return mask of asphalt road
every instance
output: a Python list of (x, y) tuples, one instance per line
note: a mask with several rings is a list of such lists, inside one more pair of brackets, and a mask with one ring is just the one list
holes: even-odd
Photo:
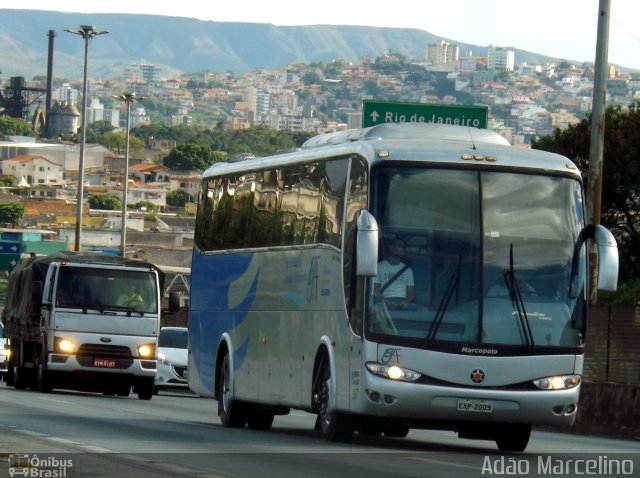
[(58, 390), (49, 394), (14, 389), (2, 383), (0, 387), (0, 455), (6, 457), (7, 465), (0, 464), (0, 475), (18, 453), (32, 461), (28, 476), (133, 477), (276, 477), (280, 478), (341, 477), (464, 477), (511, 474), (530, 476), (583, 476), (575, 460), (588, 460), (602, 472), (620, 464), (627, 467), (619, 473), (600, 473), (596, 476), (640, 476), (640, 446), (638, 442), (534, 431), (527, 451), (521, 454), (501, 455), (493, 442), (461, 440), (452, 432), (412, 430), (406, 439), (360, 437), (356, 434), (350, 444), (328, 443), (313, 428), (315, 416), (294, 410), (289, 416), (277, 417), (270, 432), (222, 428), (216, 413), (217, 402), (187, 394), (162, 392), (149, 401), (138, 400), (135, 395), (125, 398)]

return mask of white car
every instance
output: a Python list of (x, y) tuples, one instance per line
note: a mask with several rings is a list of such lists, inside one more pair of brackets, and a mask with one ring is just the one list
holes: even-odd
[(188, 329), (184, 327), (163, 327), (160, 331), (158, 342), (157, 357), (158, 359), (154, 393), (161, 389), (188, 389), (187, 370), (188, 353), (187, 349), (188, 343)]

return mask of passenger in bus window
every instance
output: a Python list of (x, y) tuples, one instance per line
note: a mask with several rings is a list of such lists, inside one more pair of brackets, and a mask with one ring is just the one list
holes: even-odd
[(388, 247), (387, 258), (378, 264), (378, 271), (377, 275), (374, 279), (374, 297), (376, 300), (383, 301), (388, 308), (393, 309), (407, 309), (412, 307), (415, 294), (414, 274), (411, 268), (404, 260), (406, 244), (404, 240), (398, 237), (394, 237), (390, 242)]

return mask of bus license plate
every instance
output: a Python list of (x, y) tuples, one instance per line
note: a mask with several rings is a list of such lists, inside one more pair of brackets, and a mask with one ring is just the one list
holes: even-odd
[(457, 403), (457, 410), (461, 411), (470, 412), (474, 412), (491, 413), (493, 410), (493, 402), (484, 400), (463, 399), (459, 399)]
[(93, 366), (95, 367), (102, 368), (116, 368), (117, 363), (116, 360), (112, 359), (106, 359), (94, 358), (93, 362)]

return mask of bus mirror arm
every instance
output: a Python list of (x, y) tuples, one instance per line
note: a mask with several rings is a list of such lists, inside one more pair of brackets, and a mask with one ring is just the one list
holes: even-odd
[(373, 276), (377, 275), (378, 254), (379, 227), (375, 218), (369, 211), (362, 210), (357, 219), (356, 271), (358, 276)]

